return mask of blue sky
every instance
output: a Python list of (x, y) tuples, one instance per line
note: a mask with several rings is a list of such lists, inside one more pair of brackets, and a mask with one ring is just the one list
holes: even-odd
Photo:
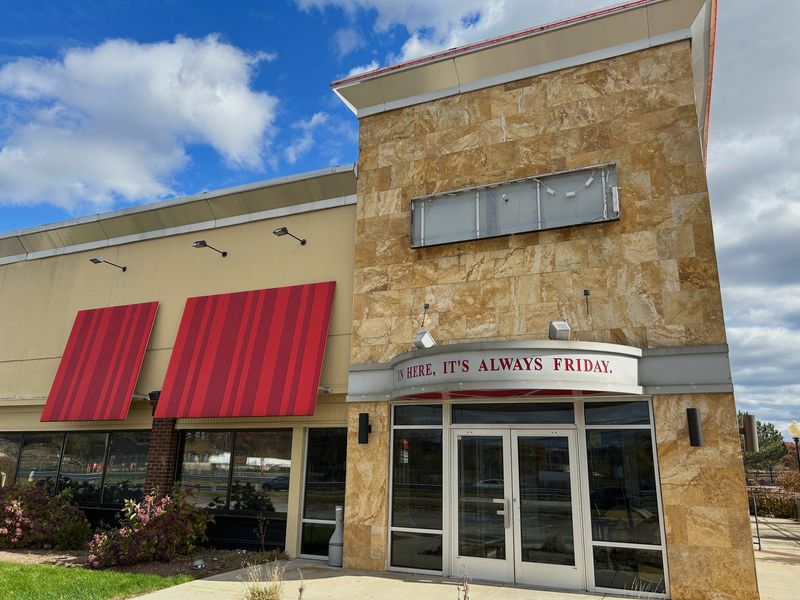
[[(357, 161), (357, 121), (328, 88), (329, 82), (360, 69), (375, 68), (614, 4), (606, 0), (419, 0), (129, 1), (98, 0), (42, 1), (1, 0), (0, 7), (0, 232), (162, 199)], [(766, 11), (750, 0), (725, 0), (720, 7), (708, 158), (708, 175), (738, 406), (783, 428), (800, 414), (800, 353), (796, 349), (800, 323), (800, 121), (796, 105), (800, 83), (800, 40), (792, 25), (800, 20), (800, 3), (782, 3), (780, 11)]]

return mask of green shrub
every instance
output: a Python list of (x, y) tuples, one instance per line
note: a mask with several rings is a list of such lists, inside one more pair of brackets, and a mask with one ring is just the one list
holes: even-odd
[(145, 496), (140, 502), (126, 500), (122, 513), (123, 528), (96, 533), (89, 545), (89, 565), (94, 568), (154, 561), (168, 561), (177, 555), (190, 553), (200, 543), (206, 540), (205, 532), (212, 519), (208, 512), (189, 503), (186, 492), (175, 490), (172, 495), (161, 496), (154, 492)]
[[(778, 490), (763, 488), (750, 488), (750, 495), (757, 503), (759, 516), (782, 518), (796, 518), (797, 512), (797, 508), (795, 498), (795, 494), (782, 490)], [(753, 502), (751, 499), (750, 504), (750, 511), (753, 515)]]
[(49, 546), (64, 550), (77, 550), (85, 547), (91, 528), (83, 513), (75, 504), (69, 489), (53, 496), (41, 484), (25, 482), (20, 484), (0, 489), (0, 548), (38, 548)]
[(788, 492), (792, 492), (800, 495), (800, 472), (794, 471), (789, 471), (784, 473), (778, 477), (776, 483), (782, 488)]

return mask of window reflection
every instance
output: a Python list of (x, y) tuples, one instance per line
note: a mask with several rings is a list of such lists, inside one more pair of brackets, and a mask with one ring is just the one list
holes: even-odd
[(396, 527), (403, 527), (441, 530), (442, 524), (442, 430), (427, 430), (395, 429), (394, 434), (393, 472), (392, 525)]
[(50, 492), (54, 491), (64, 433), (28, 433), (24, 436), (16, 482), (31, 481), (43, 481)]
[(130, 432), (115, 432), (109, 434), (109, 441), (108, 460), (102, 499), (103, 504), (123, 504), (126, 499), (139, 500), (144, 496), (144, 487), (150, 436), (150, 431), (134, 431)]
[(593, 540), (598, 541), (649, 544), (660, 544), (659, 518), (650, 430), (587, 431), (589, 483)]
[(88, 433), (80, 432), (78, 433), (67, 433), (59, 480), (59, 490), (71, 488), (74, 500), (80, 503), (97, 503), (101, 501), (101, 486), (104, 467), (107, 433)]
[(22, 436), (20, 433), (0, 433), (0, 488), (14, 483)]
[(625, 548), (595, 547), (593, 553), (595, 580), (595, 585), (599, 587), (619, 589), (648, 593), (665, 593), (665, 587), (662, 554), (660, 550), (648, 550)]
[(270, 512), (288, 513), (288, 494), (290, 478), (292, 429), (249, 432), (237, 432), (236, 439), (230, 501), (230, 510), (235, 511)]
[(392, 565), (398, 567), (438, 571), (442, 571), (442, 534), (436, 534), (418, 533), (393, 531), (391, 535), (391, 547)]
[(190, 500), (194, 505), (211, 509), (224, 509), (227, 505), (227, 500), (231, 454), (233, 443), (233, 433), (212, 431), (185, 432), (181, 472), (181, 485), (192, 492)]
[[(308, 449), (306, 467), (305, 495), (303, 517), (308, 519), (335, 520), (335, 506), (344, 504), (346, 464), (346, 428), (316, 428), (308, 430)], [(326, 546), (324, 554), (328, 554)]]

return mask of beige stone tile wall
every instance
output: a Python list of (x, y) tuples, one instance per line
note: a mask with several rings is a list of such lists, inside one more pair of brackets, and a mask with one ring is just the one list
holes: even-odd
[[(386, 567), (386, 556), (388, 536), (388, 499), (390, 415), (389, 403), (349, 403), (348, 411), (347, 466), (343, 555), (343, 567), (383, 571)], [(368, 444), (358, 444), (358, 415), (362, 412), (369, 412), (372, 429)]]
[[(431, 303), (427, 324), (440, 344), (487, 339), (544, 338), (550, 319), (568, 319), (576, 339), (652, 347), (725, 342), (725, 336), (704, 167), (693, 94), (689, 43), (680, 42), (578, 67), (364, 118), (360, 123), (352, 363), (382, 362), (409, 348), (420, 323), (424, 302)], [(616, 163), (622, 214), (619, 221), (417, 249), (410, 248), (411, 198), (422, 195), (610, 162)], [(583, 289), (591, 290), (589, 314), (584, 303)]]
[[(656, 395), (653, 402), (672, 598), (676, 600), (736, 599), (747, 600), (758, 598), (753, 549), (737, 422), (732, 394)], [(690, 407), (700, 409), (705, 444), (701, 447), (690, 447), (686, 411)]]

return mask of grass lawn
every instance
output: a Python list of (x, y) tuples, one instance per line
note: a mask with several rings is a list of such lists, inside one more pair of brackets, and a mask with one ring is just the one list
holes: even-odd
[(185, 575), (168, 577), (107, 571), (94, 571), (82, 568), (24, 564), (0, 562), (0, 581), (2, 585), (0, 595), (3, 599), (16, 600), (75, 600), (79, 599), (96, 600), (127, 598), (159, 589), (190, 581), (191, 577)]

